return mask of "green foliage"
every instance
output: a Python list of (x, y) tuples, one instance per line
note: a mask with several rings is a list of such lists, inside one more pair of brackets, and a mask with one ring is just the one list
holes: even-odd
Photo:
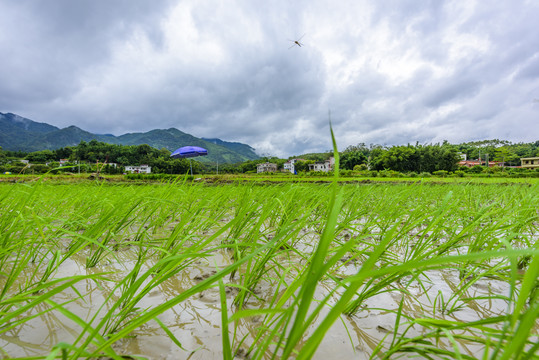
[(448, 173), (448, 171), (442, 170), (436, 170), (438, 171), (434, 171), (432, 174), (439, 177), (447, 177)]
[(302, 160), (298, 161), (294, 164), (294, 167), (297, 173), (304, 172), (308, 172), (309, 170), (309, 164), (315, 163), (313, 162), (315, 161), (311, 160), (300, 161)]
[[(520, 165), (520, 157), (531, 157), (539, 154), (539, 142), (514, 144), (499, 140), (488, 140), (479, 142), (454, 145), (445, 142), (441, 144), (421, 145), (417, 143), (413, 145), (386, 147), (375, 145), (368, 147), (364, 144), (349, 147), (341, 153), (341, 169), (364, 173), (368, 169), (378, 171), (389, 170), (404, 173), (433, 173), (437, 171), (453, 172), (458, 170), (473, 174), (480, 174), (484, 172), (497, 176), (534, 177), (534, 173), (523, 173), (498, 167), (485, 167), (479, 166), (469, 169), (465, 167), (458, 168), (459, 152), (465, 153), (470, 158), (478, 158), (480, 154), (483, 161), (488, 153), (489, 160), (505, 161), (506, 165)], [(23, 169), (19, 166), (6, 164), (13, 159), (27, 158), (32, 163), (45, 163), (62, 159), (69, 159), (70, 164), (74, 164), (78, 161), (91, 164), (116, 163), (120, 166), (115, 169), (107, 168), (103, 173), (115, 174), (120, 172), (122, 166), (147, 164), (152, 167), (152, 173), (183, 174), (189, 171), (189, 161), (185, 159), (178, 160), (170, 159), (170, 151), (163, 147), (159, 150), (147, 145), (120, 145), (101, 142), (94, 139), (88, 142), (82, 141), (76, 146), (70, 146), (54, 150), (45, 150), (29, 153), (0, 150), (0, 165), (4, 171), (18, 172)], [(233, 163), (209, 162), (207, 157), (192, 159), (193, 172), (198, 174), (216, 173), (219, 166), (219, 173), (256, 173), (256, 165), (263, 162), (273, 162), (282, 170), (285, 159), (269, 157)], [(327, 160), (331, 152), (306, 154), (299, 157), (305, 160), (295, 163), (297, 173), (308, 172), (308, 163)], [(80, 171), (86, 171), (84, 166)], [(379, 173), (372, 173), (376, 177)], [(388, 175), (382, 172), (382, 176)]]
[(483, 172), (484, 168), (483, 166), (479, 165), (475, 165), (467, 171), (471, 172), (470, 173), (478, 174)]
[[(131, 133), (118, 136), (93, 134), (74, 126), (61, 129), (47, 124), (39, 123), (11, 114), (0, 114), (0, 127), (2, 131), (0, 138), (0, 144), (6, 149), (30, 152), (45, 150), (56, 151), (62, 149), (57, 159), (68, 158), (72, 155), (68, 144), (86, 142), (93, 146), (93, 142), (101, 142), (109, 144), (120, 144), (126, 146), (137, 146), (143, 144), (147, 144), (153, 148), (162, 149), (164, 148), (171, 152), (180, 147), (189, 145), (198, 146), (208, 149), (208, 156), (200, 160), (204, 162), (235, 163), (260, 158), (249, 145), (233, 142), (228, 142), (217, 139), (201, 139), (185, 133), (174, 128), (154, 130), (143, 133)], [(86, 154), (92, 163), (102, 158), (100, 153)]]
[(43, 164), (34, 164), (36, 165), (32, 165), (31, 170), (36, 174), (44, 174), (50, 171), (52, 169), (48, 166)]
[(367, 157), (364, 152), (360, 151), (346, 151), (342, 154), (341, 159), (341, 165), (342, 169), (351, 170), (355, 170), (355, 167), (363, 164), (367, 162)]
[(371, 154), (371, 168), (378, 170), (382, 170), (387, 169), (402, 172), (407, 172), (411, 171), (418, 172), (431, 172), (439, 170), (451, 171), (455, 170), (460, 159), (457, 150), (451, 145), (444, 143), (445, 144), (427, 145), (419, 145), (395, 146), (388, 149), (378, 149)]
[(487, 154), (490, 161), (504, 162), (508, 166), (520, 166), (520, 158), (525, 157), (533, 157), (539, 155), (539, 141), (531, 143), (514, 143), (504, 140), (493, 139), (495, 140), (485, 140), (460, 144), (455, 146), (459, 151), (467, 155), (467, 159), (479, 159), (486, 160)]
[(26, 159), (30, 161), (30, 163), (40, 164), (44, 164), (47, 162), (59, 160), (58, 159), (53, 151), (49, 150), (41, 150), (43, 151), (38, 151), (31, 153), (29, 153), (26, 157)]
[(368, 170), (368, 166), (365, 164), (358, 164), (360, 165), (355, 165), (353, 168), (353, 170), (357, 172), (364, 171)]

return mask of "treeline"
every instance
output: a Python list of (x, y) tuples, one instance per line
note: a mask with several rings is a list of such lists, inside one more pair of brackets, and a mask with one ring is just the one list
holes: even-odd
[[(281, 170), (288, 159), (269, 157), (233, 164), (202, 163), (194, 159), (191, 163), (185, 159), (172, 159), (167, 149), (156, 149), (146, 145), (134, 145), (130, 146), (109, 144), (93, 140), (89, 142), (82, 141), (76, 146), (65, 147), (55, 150), (46, 150), (27, 153), (0, 150), (0, 172), (20, 172), (26, 165), (14, 160), (26, 159), (30, 162), (34, 171), (41, 172), (54, 171), (74, 171), (69, 167), (58, 170), (58, 159), (68, 159), (68, 165), (77, 167), (77, 171), (90, 172), (100, 170), (106, 173), (122, 173), (125, 166), (146, 164), (152, 167), (152, 173), (177, 174), (186, 174), (192, 165), (193, 173), (255, 173), (259, 163), (268, 162), (276, 163)], [(520, 158), (539, 156), (539, 141), (532, 143), (516, 143), (495, 139), (454, 145), (447, 142), (426, 145), (420, 144), (387, 147), (373, 144), (369, 146), (363, 143), (348, 147), (340, 153), (341, 169), (352, 171), (391, 171), (403, 173), (424, 173), (470, 171), (469, 169), (459, 168), (458, 164), (463, 155), (469, 160), (479, 159), (498, 162), (504, 166), (520, 166)], [(308, 165), (318, 161), (324, 161), (334, 154), (330, 152), (298, 155), (289, 158), (302, 158), (294, 165), (297, 172), (308, 172)], [(104, 165), (112, 163), (118, 166)], [(481, 172), (476, 167), (475, 172)]]
[(507, 166), (521, 166), (520, 158), (529, 157), (535, 157), (539, 156), (539, 140), (532, 143), (513, 143), (503, 140), (493, 139), (495, 140), (485, 140), (454, 145), (459, 152), (466, 154), (468, 159), (479, 159), (500, 162)]
[[(88, 142), (82, 141), (76, 146), (71, 146), (53, 150), (45, 150), (28, 153), (22, 152), (4, 151), (0, 150), (0, 171), (18, 173), (26, 166), (19, 161), (13, 161), (22, 159), (27, 160), (32, 164), (31, 170), (35, 172), (60, 171), (71, 171), (93, 172), (98, 171), (111, 174), (122, 173), (126, 165), (135, 166), (144, 164), (152, 167), (152, 172), (158, 173), (181, 174), (190, 171), (190, 162), (185, 159), (174, 159), (170, 157), (171, 152), (166, 149), (155, 149), (146, 144), (129, 146), (103, 143), (95, 140)], [(198, 162), (192, 162), (193, 172), (198, 172), (202, 171)], [(67, 163), (59, 170), (59, 159), (66, 159)]]
[[(376, 171), (389, 170), (401, 172), (433, 172), (441, 170), (450, 171), (458, 170), (458, 162), (461, 158), (457, 149), (448, 143), (433, 145), (397, 146), (388, 148), (377, 145), (372, 145), (368, 147), (364, 144), (349, 147), (340, 153), (340, 169), (347, 170), (369, 169)], [(276, 164), (278, 169), (283, 169), (284, 165), (288, 160), (274, 157), (267, 157), (257, 160), (247, 161), (242, 163), (223, 166), (222, 171), (227, 172), (245, 173), (256, 172), (258, 164), (268, 162)], [(333, 152), (308, 154), (291, 157), (301, 159), (293, 165), (297, 173), (309, 171), (309, 165), (318, 162), (322, 162), (333, 156)]]
[(342, 158), (342, 165), (343, 169), (353, 170), (355, 166), (365, 164), (371, 170), (381, 171), (382, 170), (391, 170), (401, 172), (433, 172), (441, 170), (450, 171), (456, 170), (461, 157), (458, 150), (447, 142), (442, 144), (428, 145), (415, 144), (417, 145), (397, 146), (387, 148), (376, 145), (367, 148), (365, 144), (361, 144), (347, 148), (343, 153)]
[[(347, 170), (353, 170), (362, 165), (370, 170), (379, 171), (387, 170), (400, 172), (431, 173), (438, 171), (452, 172), (460, 169), (458, 163), (464, 157), (468, 160), (496, 161), (502, 166), (521, 166), (520, 158), (539, 156), (539, 141), (532, 143), (521, 143), (513, 144), (507, 141), (495, 139), (475, 142), (471, 142), (454, 145), (446, 141), (441, 144), (434, 144), (424, 145), (417, 143), (413, 145), (387, 147), (373, 144), (367, 146), (363, 143), (346, 148), (340, 155), (341, 159), (341, 168)], [(311, 159), (305, 161), (311, 163), (313, 157), (321, 154), (310, 154)], [(325, 158), (329, 158), (332, 153), (327, 153)]]

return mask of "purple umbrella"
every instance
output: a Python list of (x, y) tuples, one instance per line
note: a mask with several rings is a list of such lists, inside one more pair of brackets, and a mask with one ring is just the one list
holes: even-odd
[[(194, 146), (186, 146), (178, 149), (174, 151), (171, 155), (171, 157), (176, 159), (179, 158), (188, 158), (200, 156), (204, 156), (208, 155), (208, 151), (205, 149), (200, 147)], [(190, 163), (191, 175), (193, 174), (192, 171), (192, 167), (190, 159), (189, 158)]]
[(208, 155), (208, 151), (205, 149), (200, 147), (194, 146), (186, 146), (178, 149), (174, 151), (171, 155), (171, 157), (176, 158), (188, 158)]

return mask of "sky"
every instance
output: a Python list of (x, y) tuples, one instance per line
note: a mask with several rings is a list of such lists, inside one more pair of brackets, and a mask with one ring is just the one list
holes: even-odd
[(526, 142), (539, 141), (539, 0), (379, 0), (239, 1), (161, 0), (5, 0), (0, 2), (0, 112), (9, 112), (61, 128), (73, 125), (94, 133), (119, 135), (173, 127), (194, 136), (249, 143), (259, 154), (283, 157), (331, 150), (330, 119), (339, 150), (362, 143), (386, 145), (453, 143), (492, 139)]

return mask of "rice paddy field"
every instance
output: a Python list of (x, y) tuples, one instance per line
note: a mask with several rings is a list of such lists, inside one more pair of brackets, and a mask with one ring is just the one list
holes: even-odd
[(241, 182), (219, 185), (179, 181), (148, 184), (111, 183), (97, 181), (0, 183), (0, 357), (43, 359), (371, 359), (538, 359), (539, 347), (539, 245), (539, 185), (522, 182), (509, 185), (464, 183), (430, 184), (422, 182), (381, 184), (295, 183), (262, 184)]

